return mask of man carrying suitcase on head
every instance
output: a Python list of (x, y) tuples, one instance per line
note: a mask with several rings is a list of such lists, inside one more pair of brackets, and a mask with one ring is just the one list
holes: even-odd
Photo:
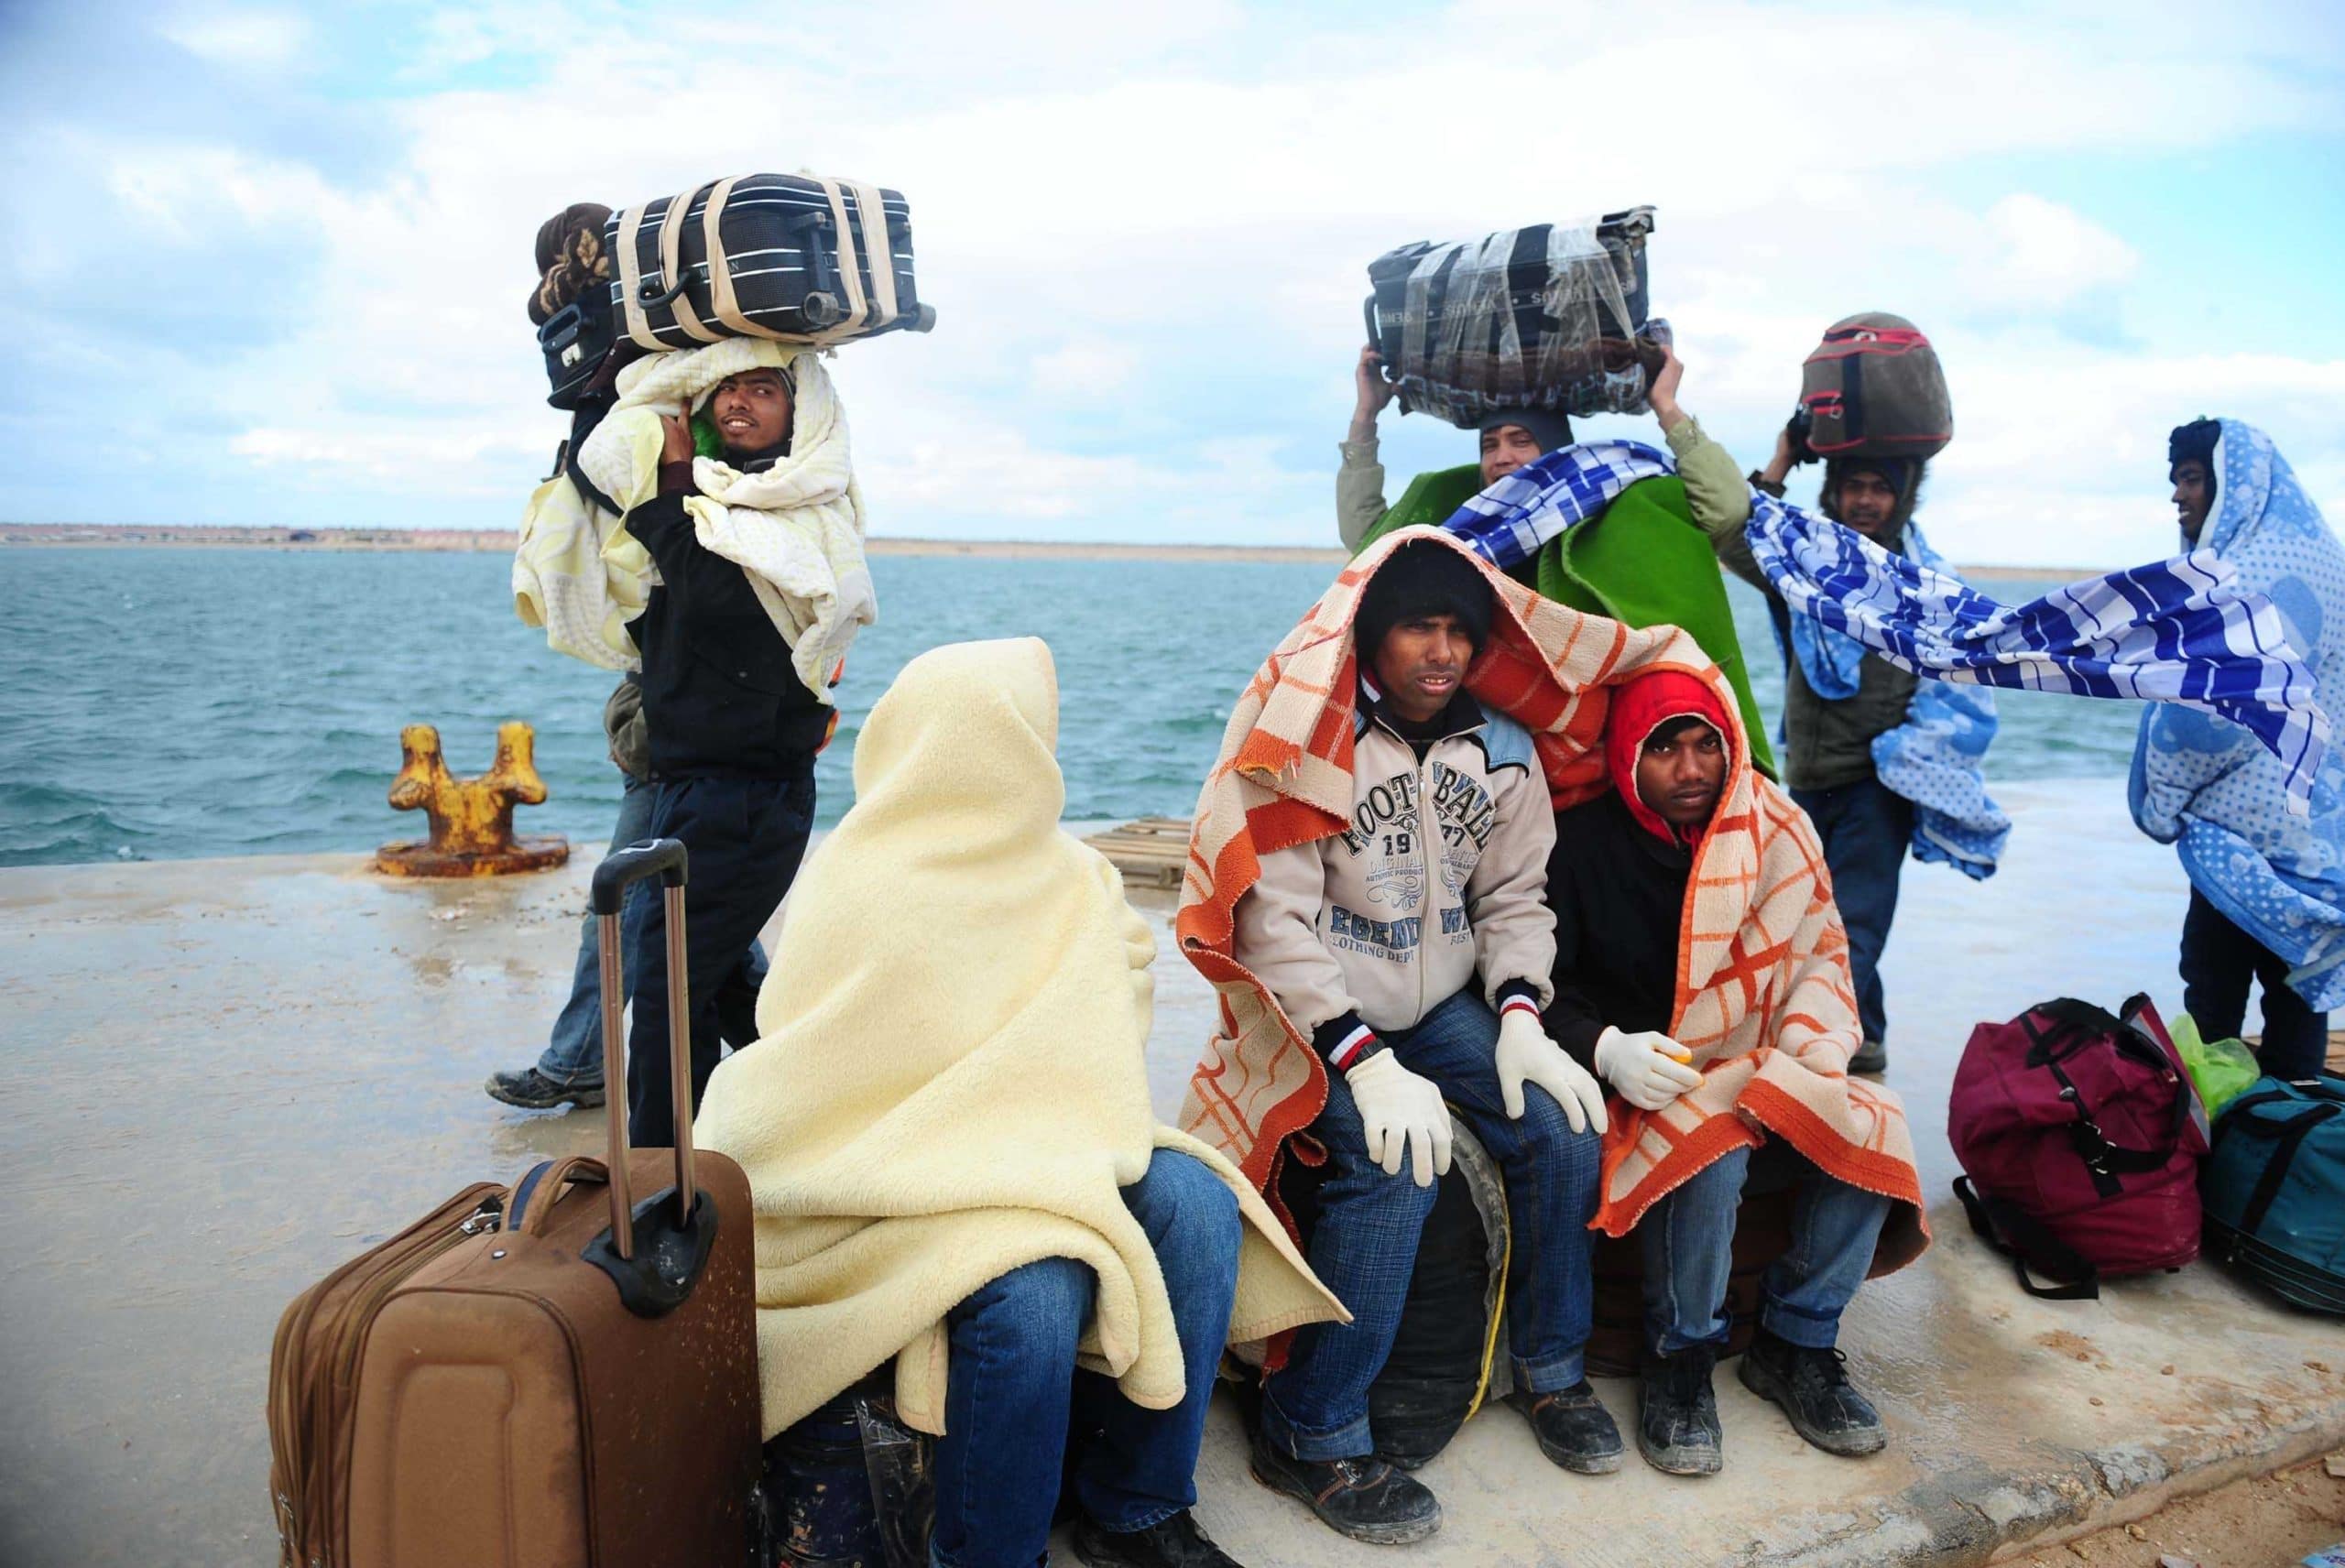
[[(1362, 349), (1355, 372), (1357, 402), (1350, 428), (1340, 447), (1342, 463), (1336, 482), (1339, 531), (1346, 549), (1357, 552), (1389, 510), (1383, 495), (1384, 471), (1379, 457), (1378, 416), (1398, 393), (1398, 385), (1385, 378), (1381, 354), (1372, 343)], [(1504, 409), (1484, 418), (1478, 432), (1480, 482), (1485, 488), (1508, 474), (1572, 442), (1571, 422), (1564, 413), (1529, 409)], [(1439, 517), (1417, 519), (1438, 524)]]
[[(696, 492), (691, 421), (682, 415), (665, 417), (658, 494), (626, 513), (625, 528), (649, 554), (662, 580), (629, 628), (641, 652), (643, 712), (655, 784), (649, 835), (682, 839), (690, 854), (685, 899), (689, 993), (693, 998), (690, 1089), (696, 1102), (720, 1055), (717, 996), (787, 892), (807, 845), (814, 813), (813, 764), (835, 713), (800, 678), (792, 652), (743, 567), (703, 546), (684, 501)], [(631, 936), (630, 971), (637, 976), (628, 1061), (629, 1136), (638, 1146), (664, 1146), (672, 1141), (665, 913), (654, 899)], [(795, 388), (788, 369), (764, 365), (719, 381), (704, 405), (727, 464), (745, 474), (771, 467), (792, 452)]]
[[(1914, 806), (1877, 777), (1873, 747), (1876, 738), (1905, 724), (1919, 681), (1914, 674), (1868, 652), (1860, 662), (1854, 692), (1836, 699), (1817, 692), (1797, 658), (1785, 659), (1782, 779), (1816, 825), (1846, 928), (1863, 1039), (1848, 1069), (1862, 1074), (1885, 1072), (1886, 1007), (1878, 968), (1896, 908), (1902, 867), (1914, 835)], [(1692, 515), (1708, 535), (1722, 564), (1769, 596), (1771, 614), (1786, 625), (1789, 613), (1758, 569), (1744, 538), (1752, 485), (1779, 497), (1796, 458), (1794, 439), (1786, 429), (1766, 470), (1747, 476), (1674, 398), (1684, 367), (1672, 352), (1650, 393), (1651, 408), (1675, 458)], [(1927, 471), (1920, 459), (1849, 457), (1827, 460), (1819, 500), (1823, 514), (1896, 554), (1909, 554), (1907, 532)]]

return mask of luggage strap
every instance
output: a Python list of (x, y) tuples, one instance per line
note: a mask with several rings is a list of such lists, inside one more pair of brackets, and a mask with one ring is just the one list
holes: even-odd
[(2235, 1114), (2239, 1111), (2288, 1097), (2284, 1090), (2272, 1090), (2241, 1097), (2227, 1108), (2215, 1135), (2218, 1144), (2236, 1134), (2273, 1142), (2274, 1147), (2241, 1214), (2238, 1230), (2246, 1236), (2257, 1236), (2304, 1142), (2315, 1127), (2345, 1113), (2345, 1105), (2330, 1100), (2308, 1105), (2291, 1116), (2269, 1119)]
[[(2121, 1196), (2120, 1174), (2147, 1174), (2163, 1169), (2173, 1158), (2189, 1121), (2193, 1090), (2163, 1050), (2138, 1025), (2076, 998), (2059, 998), (2031, 1008), (2018, 1020), (2032, 1042), (2025, 1065), (2048, 1069), (2061, 1086), (2061, 1097), (2074, 1107), (2078, 1118), (2068, 1127), (2070, 1138), (2101, 1197)], [(2116, 1144), (2108, 1138), (2060, 1063), (2095, 1038), (2106, 1037), (2117, 1051), (2167, 1075), (2174, 1083), (2170, 1127), (2163, 1148), (2144, 1149)], [(2128, 1017), (2148, 1003), (2145, 996), (2137, 996), (2123, 1005)], [(2034, 1019), (2038, 1013), (2054, 1021), (2051, 1030), (2039, 1029)]]
[[(1952, 1188), (1963, 1205), (1971, 1228), (1996, 1251), (2012, 1258), (2016, 1280), (2026, 1293), (2038, 1299), (2053, 1301), (2098, 1300), (2100, 1293), (2098, 1267), (2067, 1246), (2039, 1221), (2009, 1201), (1977, 1192), (1967, 1175), (1955, 1179)], [(2030, 1276), (2031, 1266), (2049, 1275), (2069, 1277), (2068, 1283), (2040, 1287)]]
[[(695, 186), (671, 198), (663, 216), (658, 238), (662, 274), (671, 298), (668, 299), (677, 328), (697, 342), (714, 343), (726, 336), (704, 325), (690, 303), (681, 251), (686, 216), (693, 201), (704, 191), (713, 191), (713, 186)], [(721, 254), (712, 250), (706, 261), (712, 278), (725, 267)], [(713, 212), (704, 218), (713, 228)]]

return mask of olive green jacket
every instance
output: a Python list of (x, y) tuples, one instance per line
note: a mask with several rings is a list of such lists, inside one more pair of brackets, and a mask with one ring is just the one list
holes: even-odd
[[(1916, 676), (1869, 653), (1861, 662), (1858, 692), (1849, 698), (1832, 701), (1816, 694), (1794, 659), (1785, 659), (1783, 782), (1794, 789), (1823, 790), (1862, 781), (1874, 776), (1872, 739), (1903, 723), (1918, 681)], [(1695, 520), (1705, 529), (1723, 566), (1766, 593), (1780, 633), (1787, 629), (1789, 611), (1757, 568), (1743, 534), (1750, 514), (1750, 483), (1731, 455), (1701, 430), (1697, 420), (1688, 416), (1665, 432)], [(1893, 551), (1903, 554), (1903, 528), (1895, 539), (1878, 541)]]
[(1347, 551), (1357, 553), (1387, 509), (1383, 494), (1385, 472), (1379, 456), (1379, 441), (1373, 437), (1360, 443), (1347, 440), (1339, 443), (1342, 461), (1336, 477), (1336, 505), (1339, 533)]

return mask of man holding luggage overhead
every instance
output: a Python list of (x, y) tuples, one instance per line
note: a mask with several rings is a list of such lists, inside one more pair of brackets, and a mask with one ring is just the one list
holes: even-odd
[[(1378, 416), (1398, 393), (1398, 386), (1384, 377), (1382, 355), (1372, 343), (1363, 348), (1355, 371), (1357, 401), (1350, 428), (1340, 448), (1342, 462), (1336, 483), (1339, 531), (1346, 549), (1357, 552), (1388, 510), (1383, 492), (1385, 474), (1379, 458)], [(1559, 412), (1509, 408), (1484, 419), (1478, 433), (1480, 480), (1484, 486), (1573, 441), (1568, 417)], [(1438, 524), (1439, 517), (1415, 519)]]
[[(1853, 693), (1838, 699), (1818, 693), (1798, 658), (1785, 657), (1782, 779), (1821, 836), (1847, 937), (1864, 1040), (1849, 1067), (1857, 1073), (1885, 1071), (1886, 1007), (1878, 968), (1895, 911), (1902, 869), (1913, 836), (1914, 805), (1879, 780), (1872, 748), (1876, 738), (1904, 724), (1919, 681), (1915, 675), (1868, 652), (1860, 660)], [(1671, 351), (1651, 390), (1650, 404), (1675, 458), (1693, 517), (1708, 535), (1722, 564), (1766, 594), (1783, 642), (1789, 643), (1789, 611), (1758, 569), (1743, 536), (1752, 485), (1779, 498), (1799, 452), (1791, 430), (1783, 430), (1766, 470), (1747, 475), (1675, 401), (1684, 366)], [(1823, 513), (1893, 553), (1909, 554), (1907, 533), (1925, 479), (1926, 464), (1912, 458), (1852, 457), (1827, 459), (1819, 500)]]
[[(780, 632), (746, 569), (702, 544), (685, 499), (698, 493), (691, 419), (664, 416), (657, 494), (627, 511), (625, 528), (648, 551), (661, 578), (629, 629), (642, 654), (642, 706), (655, 790), (649, 834), (683, 840), (690, 855), (685, 903), (692, 1023), (690, 1089), (696, 1101), (721, 1053), (716, 996), (788, 890), (808, 843), (814, 813), (813, 764), (836, 711), (815, 696), (795, 668), (793, 645)], [(638, 1146), (666, 1146), (672, 1138), (665, 913), (655, 898), (638, 927), (628, 968), (637, 975), (628, 1060), (630, 1136)], [(792, 453), (797, 391), (789, 367), (761, 365), (716, 382), (704, 407), (726, 466), (745, 475), (770, 470)]]
[[(1767, 996), (1750, 1054), (1706, 1053), (1704, 1062), (1670, 1034), (1680, 1013), (1680, 948), (1697, 856), (1728, 790), (1739, 730), (1711, 683), (1677, 670), (1658, 670), (1616, 689), (1603, 746), (1612, 790), (1558, 815), (1546, 892), (1557, 923), (1549, 1029), (1564, 1049), (1593, 1066), (1620, 1098), (1609, 1142), (1664, 1138), (1675, 1161), (1693, 1150), (1707, 1162), (1654, 1181), (1657, 1190), (1608, 1204), (1603, 1222), (1615, 1234), (1631, 1225), (1643, 1254), (1645, 1327), (1637, 1444), (1649, 1463), (1670, 1475), (1714, 1475), (1722, 1465), (1721, 1432), (1710, 1374), (1730, 1329), (1726, 1301), (1739, 1206), (1754, 1158), (1791, 1166), (1797, 1187), (1791, 1248), (1766, 1275), (1758, 1337), (1740, 1363), (1744, 1384), (1782, 1406), (1803, 1438), (1830, 1453), (1856, 1457), (1880, 1451), (1885, 1439), (1878, 1414), (1849, 1383), (1835, 1345), (1840, 1314), (1872, 1266), (1892, 1197), (1854, 1185), (1768, 1135), (1763, 1100), (1721, 1102), (1704, 1121), (1681, 1104), (1716, 1073), (1722, 1085), (1751, 1059), (1814, 1057), (1818, 1083), (1838, 1076), (1838, 1061), (1855, 1042), (1845, 964), (1829, 920), (1808, 921), (1807, 996)], [(1813, 863), (1811, 830), (1774, 785), (1752, 772), (1747, 817), (1765, 846), (1781, 843), (1785, 864)], [(1786, 1019), (1794, 1013), (1827, 1027), (1813, 1040), (1794, 1040)], [(1765, 996), (1765, 977), (1737, 975), (1731, 984)], [(1730, 898), (1733, 879), (1720, 878), (1708, 898)], [(1829, 1136), (1811, 1140), (1828, 1157)]]
[(1433, 1532), (1441, 1512), (1431, 1491), (1374, 1454), (1368, 1395), (1392, 1346), (1437, 1172), (1448, 1168), (1453, 1105), (1501, 1167), (1514, 1224), (1521, 1293), (1510, 1303), (1513, 1396), (1554, 1463), (1587, 1474), (1618, 1468), (1620, 1435), (1582, 1374), (1591, 1309), (1588, 1250), (1603, 1112), (1597, 1083), (1547, 1038), (1539, 1019), (1553, 959), (1553, 922), (1541, 897), (1554, 827), (1546, 783), (1528, 730), (1466, 693), (1465, 671), (1491, 637), (1497, 603), (1478, 567), (1454, 547), (1429, 539), (1397, 548), (1364, 588), (1350, 632), (1358, 660), (1349, 831), (1262, 855), (1259, 879), (1234, 909), (1233, 953), (1326, 1062), (1326, 1102), (1308, 1129), (1327, 1157), (1309, 1259), (1355, 1319), (1302, 1329), (1282, 1368), (1267, 1377), (1252, 1467), (1262, 1483), (1303, 1500), (1329, 1526), (1356, 1540), (1402, 1543)]

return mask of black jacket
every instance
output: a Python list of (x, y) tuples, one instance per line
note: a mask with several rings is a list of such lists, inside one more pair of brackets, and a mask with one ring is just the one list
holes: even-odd
[(742, 567), (700, 546), (682, 494), (663, 493), (636, 506), (626, 517), (627, 530), (643, 544), (659, 568), (663, 585), (651, 590), (644, 612), (628, 626), (642, 657), (641, 691), (651, 769), (661, 779), (702, 776), (797, 777), (810, 770), (834, 711), (817, 701), (792, 667), (792, 649), (761, 605)]
[(1544, 1018), (1552, 1039), (1592, 1070), (1595, 1041), (1608, 1025), (1629, 1033), (1668, 1030), (1674, 1005), (1678, 937), (1692, 861), (1692, 851), (1663, 843), (1637, 823), (1615, 790), (1556, 816), (1556, 843), (1550, 860), (1547, 897), (1556, 922), (1557, 955), (1553, 975), (1554, 996)]

